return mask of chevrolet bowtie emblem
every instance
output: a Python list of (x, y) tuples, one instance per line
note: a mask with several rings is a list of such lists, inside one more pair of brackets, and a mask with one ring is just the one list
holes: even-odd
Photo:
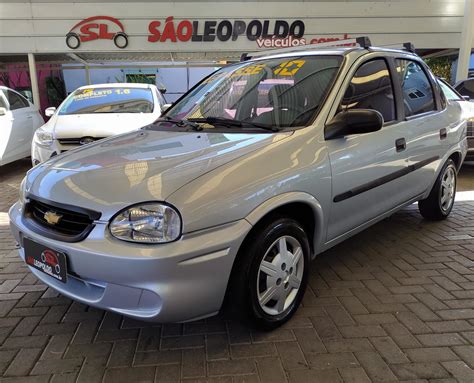
[(52, 225), (56, 225), (60, 220), (62, 217), (62, 215), (60, 215), (52, 211), (48, 211), (44, 214), (44, 218), (48, 224)]

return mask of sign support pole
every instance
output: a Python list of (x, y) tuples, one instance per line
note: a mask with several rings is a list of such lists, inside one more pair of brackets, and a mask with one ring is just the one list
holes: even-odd
[(468, 78), (468, 74), (472, 47), (474, 24), (473, 26), (474, 14), (474, 8), (471, 0), (465, 0), (465, 7), (463, 19), (463, 26), (461, 35), (460, 48), (458, 58), (455, 83)]
[(30, 78), (34, 105), (39, 109), (40, 109), (40, 98), (38, 82), (36, 67), (35, 58), (33, 53), (28, 53), (28, 59)]

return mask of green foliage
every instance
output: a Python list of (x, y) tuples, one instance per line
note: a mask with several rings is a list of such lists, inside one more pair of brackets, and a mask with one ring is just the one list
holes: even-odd
[(430, 67), (431, 71), (437, 76), (444, 79), (451, 84), (451, 69), (454, 58), (450, 57), (439, 57), (437, 58), (429, 58), (425, 60), (426, 64)]

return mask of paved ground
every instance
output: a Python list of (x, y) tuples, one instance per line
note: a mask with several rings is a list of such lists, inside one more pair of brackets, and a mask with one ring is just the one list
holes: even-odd
[[(220, 382), (338, 382), (431, 381), (435, 382), (474, 381), (474, 201), (457, 203), (451, 217), (443, 223), (429, 223), (422, 220), (414, 206), (406, 209), (327, 253), (314, 262), (308, 291), (296, 317), (282, 328), (271, 333), (256, 332), (231, 321), (215, 319), (182, 325), (151, 326), (78, 304), (56, 294), (37, 281), (17, 258), (5, 217), (8, 206), (17, 198), (17, 187), (29, 163), (25, 161), (1, 168), (0, 175), (0, 373), (2, 382), (94, 382), (203, 381)], [(474, 167), (463, 171), (461, 188), (474, 190)]]

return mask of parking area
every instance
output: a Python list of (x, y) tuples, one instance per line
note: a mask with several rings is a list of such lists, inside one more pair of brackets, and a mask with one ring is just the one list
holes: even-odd
[(322, 255), (312, 265), (310, 283), (303, 302), (295, 317), (281, 329), (266, 333), (255, 331), (234, 321), (217, 317), (193, 323), (161, 325), (138, 322), (76, 303), (59, 295), (35, 279), (17, 256), (7, 219), (8, 208), (17, 198), (19, 184), (29, 165), (29, 159), (4, 166), (0, 171), (0, 371), (1, 382), (176, 382), (318, 382), (465, 381), (474, 382), (474, 175), (474, 166), (466, 166), (461, 170), (457, 202), (449, 219), (439, 223), (423, 221), (415, 206), (409, 207)]

